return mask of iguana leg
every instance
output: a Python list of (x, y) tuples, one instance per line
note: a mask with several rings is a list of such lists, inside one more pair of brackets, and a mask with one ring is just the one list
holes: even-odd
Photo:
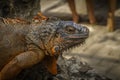
[(14, 77), (23, 69), (31, 66), (41, 61), (44, 57), (45, 56), (43, 52), (41, 51), (37, 52), (31, 51), (27, 51), (29, 52), (25, 52), (18, 55), (7, 64), (5, 66), (1, 71), (0, 74), (0, 80), (9, 80)]

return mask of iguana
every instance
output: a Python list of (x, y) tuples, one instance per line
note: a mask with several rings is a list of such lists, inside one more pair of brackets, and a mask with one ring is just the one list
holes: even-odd
[(9, 24), (5, 24), (3, 21), (3, 19), (0, 19), (0, 80), (9, 80), (16, 76), (17, 75), (24, 69), (32, 66), (40, 62), (43, 62), (48, 71), (52, 73), (53, 74), (57, 74), (57, 70), (56, 63), (57, 59), (56, 57), (58, 56), (64, 51), (68, 49), (77, 45), (82, 44), (89, 35), (89, 30), (85, 26), (79, 25), (71, 21), (64, 21), (54, 18), (50, 18), (46, 20), (45, 20), (40, 23), (35, 24), (31, 23), (25, 23), (23, 24), (19, 23)]

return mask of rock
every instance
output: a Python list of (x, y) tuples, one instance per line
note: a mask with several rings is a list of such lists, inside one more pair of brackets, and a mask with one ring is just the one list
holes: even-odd
[(43, 66), (42, 68), (42, 64), (40, 63), (34, 66), (33, 67), (26, 70), (24, 70), (13, 80), (112, 80), (98, 73), (91, 67), (86, 63), (82, 61), (81, 61), (79, 57), (72, 57), (68, 59), (64, 58), (59, 58), (58, 61), (58, 74), (54, 76), (55, 75), (52, 75), (46, 71), (46, 70)]

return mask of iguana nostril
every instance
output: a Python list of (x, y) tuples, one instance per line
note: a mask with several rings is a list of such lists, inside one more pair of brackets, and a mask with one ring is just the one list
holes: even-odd
[(86, 32), (89, 33), (89, 29), (87, 28), (86, 27)]
[(83, 32), (87, 32), (87, 28), (84, 28)]
[(83, 26), (82, 28), (81, 26), (80, 31), (80, 32), (84, 32), (85, 31)]

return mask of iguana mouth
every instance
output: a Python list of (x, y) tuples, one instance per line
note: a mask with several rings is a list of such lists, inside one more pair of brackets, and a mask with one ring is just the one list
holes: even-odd
[(89, 35), (87, 34), (72, 34), (74, 35), (70, 35), (65, 38), (76, 40), (79, 39), (84, 39), (88, 38)]

